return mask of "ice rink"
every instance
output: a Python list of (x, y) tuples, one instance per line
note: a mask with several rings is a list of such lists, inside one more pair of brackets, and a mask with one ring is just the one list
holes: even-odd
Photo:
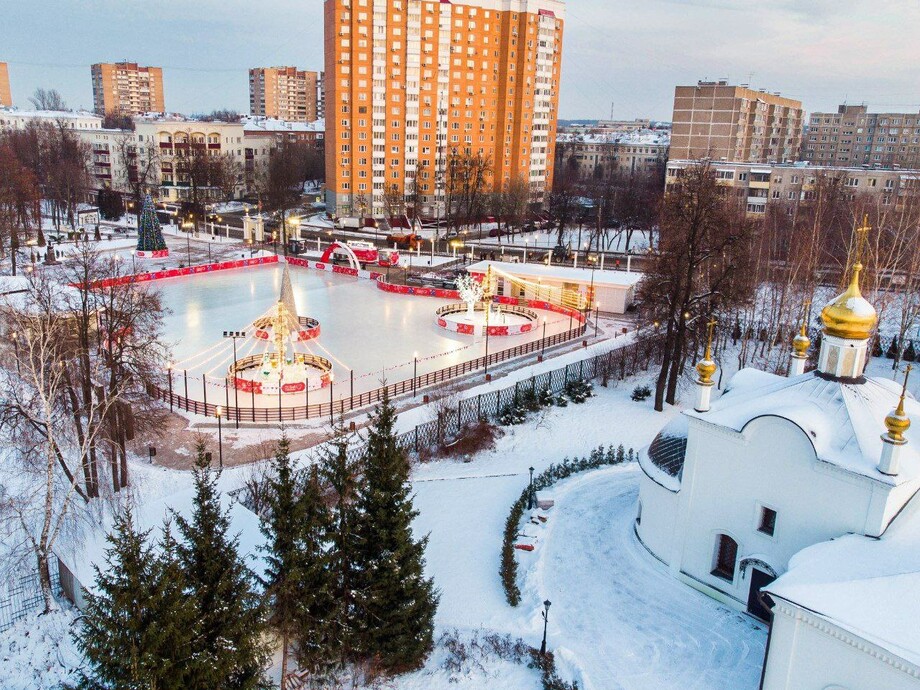
[[(418, 355), (418, 374), (441, 369), (485, 354), (485, 338), (455, 334), (436, 326), (435, 310), (450, 300), (392, 294), (379, 290), (372, 281), (291, 266), (290, 273), (299, 315), (320, 320), (321, 336), (307, 343), (305, 350), (333, 361), (336, 399), (350, 395), (350, 372), (354, 370), (354, 393), (378, 388), (383, 377), (390, 383), (413, 377), (414, 356)], [(188, 371), (190, 397), (199, 398), (202, 372), (217, 379), (225, 378), (232, 356), (232, 343), (221, 336), (225, 330), (246, 330), (251, 334), (251, 322), (268, 311), (277, 301), (281, 285), (282, 266), (265, 266), (162, 280), (155, 285), (170, 313), (165, 319), (164, 337), (172, 347), (175, 366), (174, 385), (177, 393), (182, 393), (184, 369)], [(489, 338), (490, 353), (543, 337), (542, 326), (527, 334)], [(569, 318), (550, 312), (538, 312), (539, 317), (547, 316), (546, 336), (569, 329)], [(237, 341), (238, 357), (264, 352), (265, 344), (251, 338)], [(224, 396), (223, 387), (209, 385), (208, 400), (220, 403)], [(285, 405), (303, 405), (301, 394), (286, 396)]]

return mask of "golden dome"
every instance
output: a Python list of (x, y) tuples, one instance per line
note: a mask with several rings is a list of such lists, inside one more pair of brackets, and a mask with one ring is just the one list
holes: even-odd
[(711, 383), (711, 379), (717, 368), (715, 362), (707, 358), (697, 363), (696, 370), (699, 375), (699, 381), (704, 384)]
[(793, 340), (793, 349), (796, 355), (800, 357), (805, 357), (810, 346), (811, 342), (805, 332), (805, 328), (803, 323), (802, 331), (795, 336)]
[(908, 380), (912, 366), (908, 364), (905, 374), (902, 390), (897, 408), (889, 413), (886, 417), (884, 421), (888, 434), (888, 438), (893, 441), (902, 443), (905, 441), (904, 434), (909, 428), (911, 423), (904, 410), (904, 403), (907, 392), (907, 386)]
[(861, 294), (859, 286), (859, 275), (863, 267), (858, 261), (853, 267), (849, 285), (846, 290), (823, 308), (821, 314), (821, 318), (824, 324), (824, 332), (828, 335), (851, 340), (865, 340), (869, 338), (877, 322), (877, 315), (875, 309)]

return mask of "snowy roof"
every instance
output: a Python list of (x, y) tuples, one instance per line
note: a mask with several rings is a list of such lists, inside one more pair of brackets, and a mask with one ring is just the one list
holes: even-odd
[(680, 489), (680, 483), (688, 442), (688, 419), (684, 415), (679, 415), (667, 423), (655, 437), (650, 445), (640, 451), (638, 457), (640, 466), (649, 477), (664, 487), (675, 492)]
[(642, 129), (638, 130), (602, 132), (557, 133), (556, 142), (561, 143), (611, 144), (634, 145), (651, 145), (668, 146), (670, 142), (670, 133), (666, 131)]
[(765, 588), (770, 594), (799, 605), (876, 645), (914, 664), (920, 665), (920, 599), (916, 594), (920, 588), (920, 496), (915, 495), (880, 539), (858, 535), (847, 535), (811, 546), (797, 553), (790, 561), (789, 571)]
[(632, 272), (586, 268), (576, 268), (538, 263), (534, 264), (530, 263), (525, 264), (485, 260), (470, 265), (467, 270), (471, 273), (485, 273), (489, 265), (498, 270), (520, 277), (537, 279), (558, 280), (588, 284), (593, 281), (594, 286), (627, 288), (633, 286), (642, 279), (643, 274), (639, 272)]
[[(85, 589), (92, 591), (95, 584), (95, 566), (105, 568), (105, 552), (110, 545), (106, 539), (106, 534), (111, 531), (113, 522), (111, 514), (107, 514), (99, 526), (88, 528), (66, 540), (62, 538), (55, 549), (56, 554)], [(229, 511), (230, 524), (228, 534), (239, 539), (238, 552), (257, 577), (264, 575), (265, 562), (259, 548), (266, 540), (260, 529), (259, 517), (225, 493), (220, 493), (222, 508)], [(155, 544), (162, 535), (161, 530), (165, 520), (172, 516), (172, 511), (187, 519), (191, 519), (194, 506), (195, 489), (187, 489), (148, 503), (136, 504), (132, 507), (135, 526), (140, 531), (152, 530), (148, 538)]]
[(913, 424), (906, 436), (909, 442), (902, 450), (902, 471), (894, 477), (879, 472), (877, 468), (882, 449), (881, 434), (885, 432), (884, 418), (897, 404), (901, 388), (895, 381), (872, 377), (856, 383), (848, 383), (811, 373), (789, 378), (781, 377), (750, 369), (738, 371), (725, 394), (713, 402), (709, 412), (686, 411), (686, 415), (739, 432), (752, 420), (765, 416), (777, 416), (788, 420), (800, 427), (809, 438), (819, 459), (851, 472), (891, 485), (899, 485), (920, 476), (920, 438), (914, 438), (920, 425), (920, 404), (912, 398), (905, 400), (905, 409)]
[(48, 119), (58, 120), (63, 119), (83, 119), (90, 118), (101, 122), (103, 118), (95, 113), (81, 110), (77, 111), (33, 110), (23, 110), (16, 108), (1, 108), (0, 114), (25, 118)]
[(304, 132), (314, 132), (323, 133), (325, 130), (325, 119), (320, 119), (310, 122), (293, 122), (271, 118), (253, 116), (242, 118), (244, 132), (250, 134), (255, 133), (270, 132), (274, 133), (281, 132), (289, 132), (293, 133)]

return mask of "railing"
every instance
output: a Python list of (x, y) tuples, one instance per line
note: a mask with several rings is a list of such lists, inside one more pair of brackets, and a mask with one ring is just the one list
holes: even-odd
[(243, 407), (231, 406), (228, 392), (225, 400), (217, 403), (195, 400), (187, 397), (151, 384), (147, 388), (149, 394), (175, 408), (201, 415), (212, 417), (216, 416), (217, 407), (221, 406), (223, 418), (232, 421), (262, 423), (333, 417), (352, 410), (372, 405), (382, 400), (385, 389), (391, 398), (448, 381), (481, 369), (486, 369), (502, 362), (533, 353), (542, 352), (546, 348), (566, 343), (583, 336), (587, 327), (586, 323), (580, 323), (570, 330), (492, 353), (442, 369), (424, 374), (369, 391), (334, 400), (333, 387), (329, 387), (329, 400), (312, 404), (308, 402), (310, 391), (305, 391), (305, 404), (297, 406), (284, 406), (279, 395), (279, 406), (255, 407)]
[[(19, 621), (27, 617), (44, 606), (44, 600), (37, 572), (31, 572), (20, 577), (17, 581), (11, 578), (7, 583), (7, 589), (0, 598), (0, 633), (5, 632)], [(52, 591), (56, 596), (60, 591), (60, 583), (57, 558), (52, 557), (49, 561)]]

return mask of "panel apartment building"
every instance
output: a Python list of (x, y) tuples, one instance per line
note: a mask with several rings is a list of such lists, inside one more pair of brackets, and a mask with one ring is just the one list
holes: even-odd
[(385, 213), (385, 195), (410, 194), (417, 202), (416, 214), (432, 216), (444, 213), (446, 161), (453, 151), (491, 160), (490, 191), (514, 179), (528, 180), (534, 202), (541, 203), (552, 182), (565, 4), (559, 0), (325, 0), (326, 163), (327, 209), (334, 214)]
[(119, 63), (98, 63), (91, 66), (94, 103), (94, 111), (101, 115), (112, 112), (124, 115), (133, 115), (165, 112), (162, 69), (158, 67), (149, 67), (141, 66), (136, 63), (121, 62)]
[(321, 117), (321, 75), (314, 71), (299, 70), (295, 67), (250, 68), (249, 75), (250, 101), (250, 111), (252, 115), (294, 122), (312, 122)]
[(8, 65), (4, 62), (0, 62), (0, 107), (12, 107), (12, 101), (8, 69)]
[(802, 158), (817, 165), (863, 166), (878, 167), (920, 167), (920, 113), (869, 113), (866, 105), (841, 105), (836, 113), (814, 113), (810, 116), (808, 133), (803, 147)]
[(696, 159), (707, 157), (716, 160), (762, 163), (791, 161), (798, 158), (802, 140), (803, 114), (801, 101), (781, 97), (779, 94), (729, 84), (722, 80), (715, 82), (700, 81), (696, 86), (677, 86), (675, 90), (670, 157), (680, 159)]

